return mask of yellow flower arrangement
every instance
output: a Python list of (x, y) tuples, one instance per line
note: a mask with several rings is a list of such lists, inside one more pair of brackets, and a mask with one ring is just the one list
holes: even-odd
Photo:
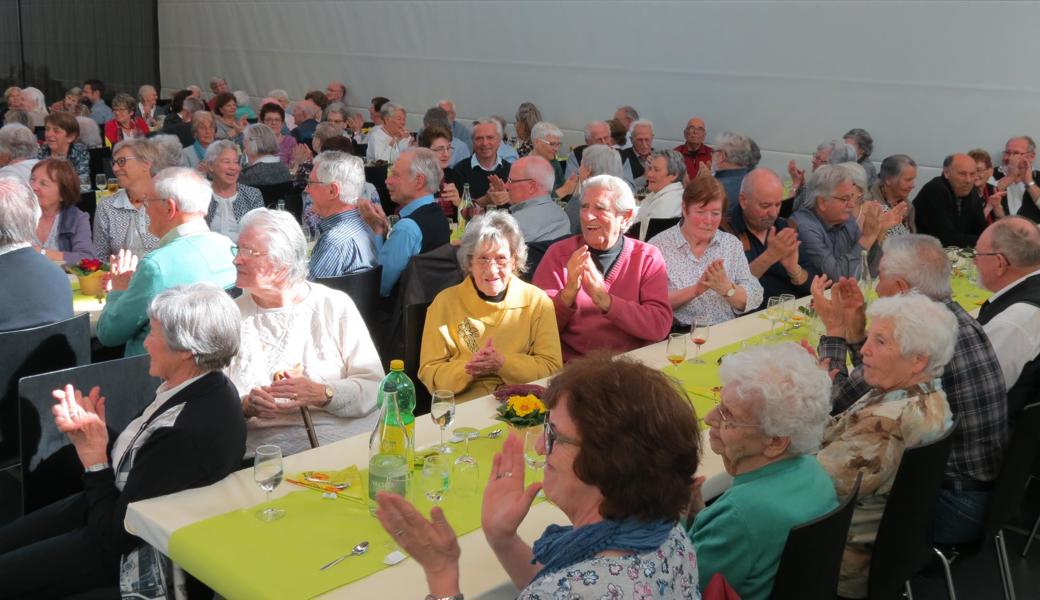
[(533, 394), (522, 395), (515, 395), (509, 396), (505, 403), (501, 404), (497, 410), (498, 414), (497, 419), (508, 423), (519, 428), (535, 426), (543, 424), (545, 419), (546, 409), (541, 400)]

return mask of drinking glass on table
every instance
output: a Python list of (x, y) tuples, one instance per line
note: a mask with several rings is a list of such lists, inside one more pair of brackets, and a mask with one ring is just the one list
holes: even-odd
[(95, 174), (95, 187), (97, 191), (105, 191), (108, 185), (107, 176), (103, 174)]
[(471, 427), (460, 427), (453, 431), (454, 437), (463, 439), (465, 443), (464, 448), (464, 453), (455, 460), (453, 472), (453, 487), (457, 495), (464, 497), (476, 496), (480, 490), (479, 466), (477, 460), (469, 452), (469, 441), (480, 435), (479, 430)]
[(434, 504), (439, 503), (448, 490), (450, 485), (452, 466), (447, 457), (443, 455), (436, 454), (425, 458), (420, 474), (421, 488), (427, 500)]
[(687, 353), (686, 335), (679, 333), (674, 333), (669, 335), (666, 352), (667, 358), (672, 365), (678, 365), (685, 361)]
[(440, 427), (440, 444), (437, 451), (443, 454), (449, 454), (453, 453), (453, 449), (446, 444), (444, 438), (445, 430), (453, 424), (455, 415), (455, 404), (454, 393), (449, 390), (435, 390), (433, 394), (430, 413), (432, 420)]
[(539, 442), (545, 431), (545, 424), (537, 426), (524, 428), (524, 456), (527, 466), (536, 470), (540, 470), (544, 468), (546, 460), (545, 454), (539, 452)]
[[(786, 324), (782, 327), (782, 331), (788, 325), (792, 324), (793, 317), (796, 312), (795, 301), (794, 295), (790, 294), (780, 294), (782, 323)], [(791, 328), (787, 327), (788, 332)]]
[(696, 348), (695, 356), (690, 362), (694, 364), (705, 364), (699, 357), (699, 352), (701, 347), (708, 339), (710, 332), (709, 320), (705, 317), (694, 317), (690, 333), (691, 341), (695, 344)]
[(257, 517), (264, 521), (273, 521), (283, 517), (286, 512), (282, 509), (270, 506), (271, 498), (271, 492), (281, 483), (283, 476), (282, 451), (277, 445), (261, 445), (256, 448), (254, 459), (254, 478), (259, 487), (266, 492), (266, 501), (267, 507), (257, 512)]
[(768, 337), (772, 338), (774, 335), (775, 324), (781, 317), (781, 307), (782, 301), (779, 296), (769, 297), (767, 301), (766, 316), (770, 323), (770, 329)]

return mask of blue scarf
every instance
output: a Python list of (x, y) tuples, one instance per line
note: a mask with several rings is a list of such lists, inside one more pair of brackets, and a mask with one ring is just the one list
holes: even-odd
[(198, 141), (194, 141), (193, 148), (198, 157), (200, 161), (205, 158), (206, 151), (201, 145)]
[(533, 545), (533, 562), (539, 562), (545, 567), (535, 576), (534, 581), (547, 574), (558, 571), (575, 564), (592, 558), (607, 550), (630, 552), (638, 554), (655, 550), (663, 544), (676, 523), (664, 521), (646, 522), (633, 519), (607, 520), (581, 527), (550, 525)]

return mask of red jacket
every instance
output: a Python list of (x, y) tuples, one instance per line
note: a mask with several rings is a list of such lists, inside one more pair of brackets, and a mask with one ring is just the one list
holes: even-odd
[[(112, 146), (123, 140), (123, 134), (122, 130), (114, 118), (104, 124), (104, 133), (107, 143)], [(141, 137), (147, 136), (150, 131), (145, 121), (140, 117), (134, 117), (133, 125)]]

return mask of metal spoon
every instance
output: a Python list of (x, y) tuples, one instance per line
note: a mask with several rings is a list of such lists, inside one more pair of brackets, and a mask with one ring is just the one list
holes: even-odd
[(330, 486), (335, 488), (339, 490), (347, 489), (352, 485), (351, 482), (346, 482), (338, 483), (332, 482), (308, 476), (303, 479), (309, 482)]
[[(471, 440), (479, 439), (483, 437), (489, 439), (496, 439), (503, 434), (503, 430), (501, 428), (489, 431), (486, 435), (482, 435), (478, 432), (474, 432), (467, 437)], [(463, 437), (456, 434), (450, 441), (452, 443), (460, 443), (465, 441), (466, 437)]]
[(369, 541), (363, 541), (355, 546), (351, 552), (336, 559), (322, 566), (319, 570), (325, 570), (338, 564), (347, 558), (354, 556), (359, 556), (364, 554), (367, 552), (369, 545)]

